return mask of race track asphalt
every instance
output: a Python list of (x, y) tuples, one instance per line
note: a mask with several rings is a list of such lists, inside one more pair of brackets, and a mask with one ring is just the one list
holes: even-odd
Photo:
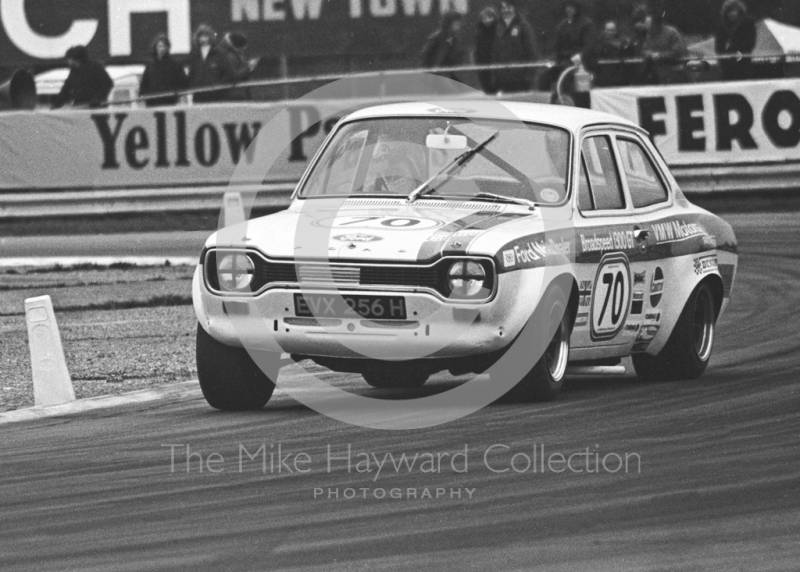
[[(334, 422), (279, 392), (263, 411), (230, 415), (209, 409), (196, 387), (184, 386), (159, 400), (65, 416), (3, 425), (0, 452), (0, 570), (122, 570), (546, 570), (550, 571), (647, 570), (797, 570), (800, 562), (800, 288), (797, 214), (728, 215), (739, 237), (741, 260), (731, 305), (721, 321), (711, 366), (703, 377), (693, 382), (643, 383), (632, 377), (572, 381), (558, 402), (532, 405), (496, 403), (457, 421), (430, 429), (401, 432), (370, 430)], [(547, 454), (581, 452), (639, 455), (641, 470), (584, 472), (491, 472), (509, 467), (511, 453), (530, 454), (543, 444)], [(362, 474), (336, 460), (328, 472), (326, 449), (341, 457), (350, 444), (352, 453), (395, 454), (468, 452), (467, 472), (455, 472), (445, 461), (440, 472), (405, 471)], [(267, 455), (278, 447), (310, 472), (290, 473), (245, 457), (239, 469), (240, 446), (253, 454), (264, 443)], [(453, 384), (440, 375), (418, 393), (406, 392), (402, 397), (418, 396)], [(200, 471), (195, 456), (187, 473), (186, 445), (212, 463)], [(344, 376), (343, 385), (368, 395), (358, 376)], [(399, 489), (405, 498), (374, 498), (378, 490)], [(485, 463), (484, 451), (496, 444), (509, 446), (508, 453), (492, 454)], [(407, 498), (411, 488), (421, 497), (427, 488), (434, 498)], [(285, 376), (308, 375), (295, 366)], [(171, 465), (169, 444), (175, 445), (175, 467)], [(339, 489), (339, 499), (328, 498), (328, 489)], [(354, 499), (343, 498), (348, 487), (357, 492)]]

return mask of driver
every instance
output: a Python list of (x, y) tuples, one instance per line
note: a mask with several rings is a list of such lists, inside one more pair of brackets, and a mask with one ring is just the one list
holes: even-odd
[(425, 161), (419, 145), (407, 142), (379, 141), (374, 148), (365, 187), (366, 193), (407, 195), (422, 183)]

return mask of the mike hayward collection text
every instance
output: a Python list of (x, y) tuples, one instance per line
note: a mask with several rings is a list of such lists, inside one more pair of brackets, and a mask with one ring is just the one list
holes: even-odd
[(480, 471), (492, 474), (526, 474), (530, 475), (557, 474), (620, 474), (633, 475), (642, 473), (642, 458), (637, 452), (617, 452), (605, 450), (598, 444), (568, 451), (553, 451), (543, 443), (508, 444), (498, 443), (481, 446), (465, 445), (442, 451), (383, 451), (360, 449), (350, 444), (336, 445), (328, 444), (323, 448), (316, 447), (312, 450), (293, 449), (282, 443), (242, 443), (226, 446), (224, 450), (212, 450), (186, 443), (167, 443), (160, 446), (165, 449), (167, 464), (171, 473), (248, 473), (257, 472), (274, 475), (334, 474), (343, 472), (369, 478), (373, 483), (384, 477), (404, 475), (468, 474)]

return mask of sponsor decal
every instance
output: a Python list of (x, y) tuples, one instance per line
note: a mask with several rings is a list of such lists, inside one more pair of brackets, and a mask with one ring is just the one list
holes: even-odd
[(430, 113), (443, 114), (466, 114), (475, 113), (475, 110), (468, 108), (450, 108), (436, 107), (432, 107), (425, 110)]
[(640, 315), (643, 310), (644, 291), (641, 288), (634, 291), (632, 295), (631, 309), (630, 312), (633, 315)]
[(561, 254), (568, 257), (570, 250), (570, 245), (562, 238), (560, 242), (556, 242), (551, 239), (548, 240), (530, 241), (514, 246), (512, 251), (515, 255), (517, 264), (531, 263), (539, 261), (553, 255)]
[(589, 318), (588, 312), (584, 312), (586, 313), (578, 313), (576, 317), (575, 326), (576, 327), (584, 327), (588, 325), (588, 316)]
[(585, 253), (590, 252), (603, 252), (615, 250), (632, 250), (635, 246), (633, 231), (615, 231), (599, 235), (595, 233), (591, 235), (580, 234), (581, 251)]
[(355, 234), (350, 234), (340, 235), (332, 237), (336, 240), (347, 242), (369, 242), (378, 241), (382, 240), (382, 237), (372, 235), (353, 233)]
[(636, 272), (634, 273), (633, 282), (635, 284), (644, 284), (646, 279), (646, 271), (641, 271), (643, 272)]
[(636, 332), (639, 330), (640, 324), (636, 323), (630, 323), (626, 325), (624, 329), (625, 332)]
[(650, 303), (652, 307), (658, 306), (661, 300), (664, 286), (664, 275), (662, 269), (657, 266), (651, 279), (650, 292)]
[(648, 322), (653, 322), (657, 323), (660, 322), (661, 316), (661, 312), (649, 312), (645, 314), (645, 320)]
[(605, 254), (600, 263), (594, 282), (591, 310), (590, 331), (591, 339), (595, 341), (613, 339), (621, 330), (625, 323), (630, 305), (631, 295), (631, 275), (628, 259), (623, 253)]
[(503, 264), (505, 268), (513, 267), (516, 261), (515, 254), (513, 250), (507, 250), (503, 252)]
[(660, 326), (656, 325), (643, 325), (640, 329), (639, 333), (632, 348), (632, 352), (641, 352), (646, 351), (659, 330)]
[(543, 200), (547, 202), (552, 203), (558, 202), (560, 197), (559, 192), (551, 188), (546, 188), (541, 191), (540, 196)]
[(718, 267), (718, 262), (716, 254), (700, 257), (694, 259), (694, 271), (696, 275), (701, 275), (716, 270)]
[(682, 220), (675, 220), (659, 223), (653, 223), (652, 228), (653, 234), (658, 244), (680, 241), (688, 239), (698, 235), (704, 235), (706, 234), (702, 227), (695, 223), (687, 223)]
[(588, 308), (591, 302), (592, 288), (593, 284), (591, 281), (587, 281), (581, 280), (579, 283), (579, 308)]
[(636, 341), (645, 341), (650, 342), (656, 335), (660, 329), (660, 325), (649, 325), (649, 324), (641, 327), (640, 331), (637, 337)]

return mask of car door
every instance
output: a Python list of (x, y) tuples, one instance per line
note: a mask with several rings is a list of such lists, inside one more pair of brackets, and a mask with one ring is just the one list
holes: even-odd
[[(639, 274), (634, 276), (634, 297), (641, 298), (643, 303), (638, 306), (640, 310), (640, 325), (632, 352), (645, 352), (653, 339), (659, 331), (667, 302), (663, 292), (673, 274), (669, 258), (661, 254), (657, 246), (674, 233), (674, 225), (671, 219), (674, 218), (673, 199), (667, 179), (661, 170), (648, 143), (637, 132), (618, 133), (616, 140), (616, 148), (625, 187), (632, 204), (636, 221), (636, 238), (640, 248), (638, 270)], [(638, 294), (636, 290), (643, 291), (644, 295)]]
[(571, 341), (573, 359), (596, 359), (626, 355), (636, 340), (640, 319), (643, 290), (639, 283), (643, 282), (641, 261), (636, 258), (641, 248), (641, 233), (633, 214), (633, 209), (625, 189), (616, 148), (615, 131), (611, 129), (587, 131), (582, 136), (575, 222), (576, 244), (576, 271), (579, 281), (579, 307)]

